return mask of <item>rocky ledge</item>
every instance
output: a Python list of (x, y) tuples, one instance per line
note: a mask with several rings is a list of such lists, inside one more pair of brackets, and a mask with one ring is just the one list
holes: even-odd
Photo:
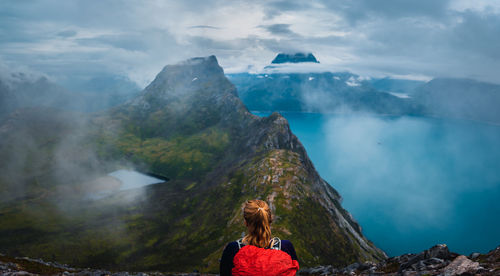
[(40, 259), (34, 259), (26, 257), (19, 257), (13, 258), (0, 254), (0, 276), (20, 276), (43, 275), (56, 275), (79, 276), (102, 276), (106, 275), (115, 276), (145, 276), (149, 275), (158, 276), (186, 276), (213, 275), (211, 274), (201, 274), (197, 272), (187, 273), (179, 273), (143, 272), (111, 271), (99, 269), (84, 268), (73, 268), (67, 265), (54, 262), (46, 262)]
[(301, 270), (298, 275), (322, 276), (331, 275), (393, 275), (416, 276), (431, 275), (450, 276), (459, 275), (463, 276), (474, 275), (500, 275), (500, 246), (486, 254), (474, 253), (467, 257), (456, 253), (450, 252), (446, 245), (440, 244), (433, 247), (418, 254), (406, 254), (399, 256), (389, 258), (379, 263), (368, 262), (360, 263), (355, 263), (343, 268), (337, 268), (330, 266), (322, 266), (311, 268)]
[[(313, 268), (300, 269), (298, 275), (318, 276), (335, 275), (388, 275), (419, 276), (428, 275), (453, 276), (458, 275), (462, 276), (477, 275), (500, 275), (500, 246), (486, 254), (474, 253), (469, 256), (460, 255), (456, 253), (450, 252), (446, 245), (441, 244), (433, 247), (418, 254), (406, 254), (399, 256), (389, 258), (379, 263), (368, 262), (360, 263), (355, 263), (343, 268), (337, 268), (330, 266), (320, 266)], [(0, 275), (64, 275), (87, 276), (110, 275), (118, 276), (141, 275), (170, 275), (174, 276), (203, 275), (214, 275), (212, 274), (201, 274), (196, 272), (188, 273), (132, 272), (115, 272), (104, 270), (85, 268), (87, 269), (74, 268), (54, 262), (45, 262), (39, 259), (33, 259), (25, 257), (21, 258), (13, 258), (0, 254)]]

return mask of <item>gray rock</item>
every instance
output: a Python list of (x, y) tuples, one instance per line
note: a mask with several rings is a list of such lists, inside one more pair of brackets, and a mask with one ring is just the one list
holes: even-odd
[(435, 246), (416, 255), (410, 254), (400, 256), (398, 260), (401, 264), (399, 269), (399, 273), (406, 271), (420, 271), (428, 269), (427, 267), (431, 265), (434, 267), (438, 266), (446, 260), (450, 260), (452, 256), (447, 246), (443, 244), (435, 245)]
[(376, 268), (376, 264), (372, 262), (366, 261), (368, 262), (366, 262), (359, 264), (358, 270), (362, 271), (371, 270), (375, 268)]
[(474, 273), (480, 269), (479, 263), (478, 262), (474, 262), (469, 259), (465, 256), (464, 255), (460, 255), (447, 266), (445, 267), (443, 275), (445, 276), (449, 276), (460, 275), (465, 273), (469, 273), (473, 274)]
[(443, 264), (444, 262), (444, 260), (437, 258), (431, 258), (429, 259), (428, 259), (424, 261), (426, 265), (430, 265)]
[(330, 265), (326, 265), (328, 266), (317, 266), (319, 267), (301, 269), (298, 273), (297, 275), (311, 275), (309, 274), (318, 275), (335, 275), (333, 274), (337, 273), (337, 269), (336, 269)]
[(412, 267), (414, 271), (420, 271), (425, 270), (427, 266), (423, 260), (420, 261), (416, 263), (411, 266)]
[(448, 259), (450, 258), (450, 252), (446, 244), (438, 244), (429, 249), (425, 251), (424, 252), (424, 258), (427, 259), (431, 258)]
[(475, 252), (471, 254), (470, 255), (470, 259), (475, 259), (477, 258), (482, 254)]
[(35, 275), (37, 274), (33, 274), (25, 271), (14, 271), (16, 272), (11, 272), (3, 274), (5, 276), (28, 276)]
[(358, 263), (354, 263), (348, 266), (343, 269), (342, 270), (343, 273), (350, 273), (356, 270), (360, 267), (360, 264)]
[(425, 254), (424, 252), (409, 258), (407, 262), (402, 263), (400, 267), (399, 272), (403, 272), (403, 271), (408, 269), (409, 268), (413, 268), (414, 271), (415, 269), (414, 265), (423, 260), (424, 260), (425, 256)]

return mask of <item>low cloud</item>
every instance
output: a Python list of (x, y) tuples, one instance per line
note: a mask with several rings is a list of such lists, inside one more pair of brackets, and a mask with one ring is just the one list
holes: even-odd
[(56, 34), (59, 36), (64, 37), (73, 37), (78, 33), (74, 30), (66, 30), (64, 31), (62, 31)]
[(189, 27), (191, 29), (219, 29), (221, 28), (217, 27), (206, 25), (198, 25)]
[(296, 36), (297, 34), (293, 32), (290, 28), (291, 25), (289, 24), (274, 24), (270, 25), (266, 25), (260, 26), (262, 28), (266, 30), (272, 34), (276, 35), (285, 36)]

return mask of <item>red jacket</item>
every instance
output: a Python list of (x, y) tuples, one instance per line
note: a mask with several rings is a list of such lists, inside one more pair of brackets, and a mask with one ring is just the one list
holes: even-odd
[(258, 276), (272, 276), (276, 275), (285, 276), (294, 276), (299, 269), (298, 261), (292, 259), (290, 255), (285, 252), (280, 250), (260, 248), (252, 245), (248, 245), (243, 247), (238, 251), (233, 260), (234, 266), (232, 269), (232, 275)]

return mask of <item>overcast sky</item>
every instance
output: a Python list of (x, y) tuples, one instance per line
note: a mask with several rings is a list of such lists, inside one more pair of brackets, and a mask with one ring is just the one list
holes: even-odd
[(148, 1), (138, 0), (117, 1), (113, 0), (79, 1), (44, 0), (37, 1), (1, 0), (0, 5), (0, 62), (10, 68), (22, 68), (42, 72), (59, 81), (105, 74), (125, 75), (143, 86), (153, 79), (163, 66), (191, 57), (215, 54), (227, 73), (261, 68), (269, 63), (278, 52), (304, 51), (313, 53), (323, 65), (334, 71), (346, 70), (365, 76), (391, 75), (425, 79), (429, 77), (465, 77), (500, 83), (500, 0), (378, 0), (270, 1), (152, 0)]

